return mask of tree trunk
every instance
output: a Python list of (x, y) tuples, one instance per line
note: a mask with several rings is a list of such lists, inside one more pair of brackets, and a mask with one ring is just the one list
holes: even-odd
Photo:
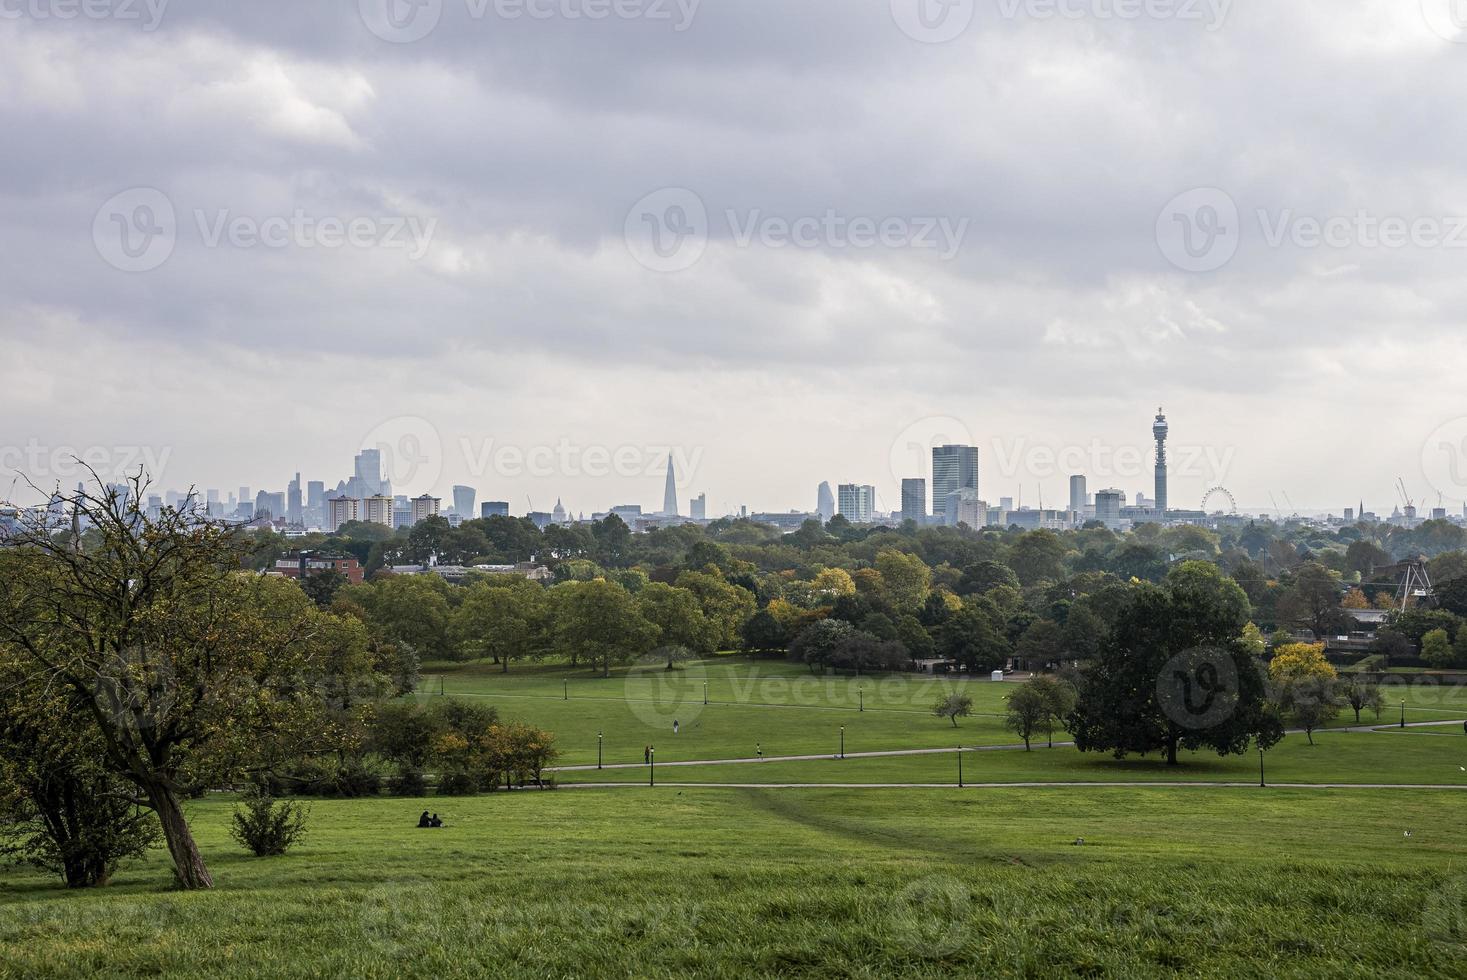
[(1173, 735), (1168, 735), (1166, 743), (1167, 763), (1170, 767), (1178, 765), (1177, 750), (1177, 738)]
[(213, 888), (213, 881), (198, 849), (178, 799), (168, 787), (160, 785), (149, 785), (147, 789), (148, 796), (159, 818), (162, 831), (174, 864), (175, 876), (179, 886), (187, 891)]
[(507, 674), (508, 670), (508, 656), (502, 658), (502, 673)]

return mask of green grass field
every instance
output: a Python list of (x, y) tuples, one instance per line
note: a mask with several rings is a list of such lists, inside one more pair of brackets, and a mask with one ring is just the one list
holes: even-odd
[(96, 974), (200, 976), (772, 976), (1107, 975), (1449, 977), (1467, 972), (1467, 838), (1457, 797), (1429, 792), (1179, 790), (1002, 791), (677, 790), (641, 789), (509, 793), (437, 803), (450, 826), (441, 832), (415, 830), (416, 801), (377, 800), (315, 803), (309, 840), (285, 858), (249, 859), (226, 840), (227, 800), (196, 804), (191, 813), (220, 886), (210, 894), (171, 893), (162, 856), (129, 870), (108, 890), (71, 895), (38, 877), (7, 875), (0, 886), (0, 976), (13, 977)]
[[(816, 678), (790, 665), (722, 660), (677, 671), (633, 670), (606, 679), (539, 668), (504, 675), (476, 666), (442, 674), (444, 692), (486, 699), (505, 715), (557, 731), (567, 765), (595, 765), (597, 730), (606, 733), (606, 762), (641, 762), (644, 744), (658, 745), (657, 787), (645, 787), (646, 767), (559, 772), (560, 791), (511, 791), (475, 797), (312, 802), (308, 838), (285, 858), (251, 859), (226, 834), (233, 801), (219, 796), (191, 804), (190, 815), (219, 887), (210, 893), (176, 893), (163, 851), (124, 868), (109, 889), (71, 894), (35, 871), (0, 870), (0, 976), (638, 976), (1022, 976), (1455, 977), (1467, 975), (1467, 828), (1461, 821), (1467, 790), (1070, 786), (975, 788), (974, 783), (1257, 782), (1257, 757), (1186, 756), (1177, 768), (1153, 758), (1118, 761), (1065, 748), (964, 753), (966, 788), (881, 789), (871, 783), (955, 784), (957, 754), (668, 766), (667, 761), (747, 758), (758, 741), (767, 755), (834, 754), (844, 724), (849, 752), (1012, 744), (999, 716), (1009, 684), (902, 678)], [(1266, 755), (1268, 782), (1467, 785), (1467, 737), (1445, 724), (1416, 729), (1291, 735)], [(1467, 717), (1455, 691), (1410, 689), (1410, 721)], [(958, 683), (974, 697), (976, 715), (953, 726), (928, 714), (931, 702)], [(447, 819), (444, 831), (417, 831), (416, 815), (425, 805)], [(758, 788), (758, 784), (828, 784), (796, 789)]]

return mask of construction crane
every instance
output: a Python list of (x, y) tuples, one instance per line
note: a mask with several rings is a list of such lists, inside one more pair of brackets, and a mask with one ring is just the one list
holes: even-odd
[(1398, 477), (1397, 486), (1396, 488), (1403, 502), (1405, 508), (1413, 508), (1413, 500), (1409, 495), (1403, 478)]

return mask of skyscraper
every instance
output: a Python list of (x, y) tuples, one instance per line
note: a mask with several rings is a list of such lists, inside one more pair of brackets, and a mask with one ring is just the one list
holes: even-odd
[(908, 478), (902, 480), (901, 497), (901, 517), (903, 521), (910, 520), (920, 523), (924, 522), (927, 516), (927, 482), (925, 478)]
[(828, 482), (823, 482), (819, 485), (817, 497), (817, 513), (822, 523), (827, 522), (835, 516), (837, 512), (836, 499)]
[(1087, 503), (1087, 481), (1084, 475), (1072, 475), (1069, 482), (1070, 492), (1069, 510), (1078, 515), (1084, 515)]
[(838, 501), (839, 513), (853, 524), (869, 524), (874, 520), (875, 490), (873, 486), (863, 485), (843, 484), (838, 487)]
[(701, 493), (690, 501), (690, 515), (693, 520), (699, 521), (706, 520), (706, 493)]
[(678, 503), (673, 458), (669, 455), (666, 477), (662, 515), (668, 517), (678, 517)]
[(956, 445), (935, 447), (932, 451), (933, 466), (932, 487), (934, 510), (941, 509), (945, 515), (947, 502), (951, 496), (961, 490), (972, 490), (976, 493), (979, 488), (979, 452), (977, 447)]
[(474, 488), (465, 486), (454, 486), (452, 491), (453, 497), (453, 507), (456, 514), (463, 520), (469, 520), (473, 518), (473, 514), (476, 492)]
[(1168, 506), (1167, 485), (1166, 444), (1169, 428), (1163, 409), (1159, 408), (1153, 427), (1153, 433), (1156, 443), (1155, 494), (1155, 508), (1163, 518)]
[(391, 497), (380, 495), (374, 495), (365, 498), (361, 501), (363, 508), (361, 519), (366, 523), (379, 525), (389, 528), (393, 528), (393, 501)]
[(481, 505), (481, 517), (486, 519), (494, 516), (509, 517), (509, 503), (502, 501), (487, 501)]
[(1107, 527), (1114, 528), (1120, 524), (1120, 513), (1124, 499), (1124, 495), (1121, 491), (1114, 489), (1097, 490), (1095, 501), (1095, 517)]
[(439, 515), (441, 500), (425, 493), (411, 501), (411, 518), (414, 525), (427, 518)]
[(354, 476), (359, 486), (359, 490), (362, 496), (390, 493), (383, 474), (380, 448), (362, 449), (354, 459)]
[(302, 491), (300, 474), (298, 471), (288, 486), (285, 518), (289, 524), (298, 525), (302, 524), (304, 520)]

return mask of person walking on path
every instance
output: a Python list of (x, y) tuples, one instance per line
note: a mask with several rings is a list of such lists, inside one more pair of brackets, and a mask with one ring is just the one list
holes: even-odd
[(673, 724), (673, 733), (676, 735), (679, 731), (679, 724), (678, 720), (674, 719)]

